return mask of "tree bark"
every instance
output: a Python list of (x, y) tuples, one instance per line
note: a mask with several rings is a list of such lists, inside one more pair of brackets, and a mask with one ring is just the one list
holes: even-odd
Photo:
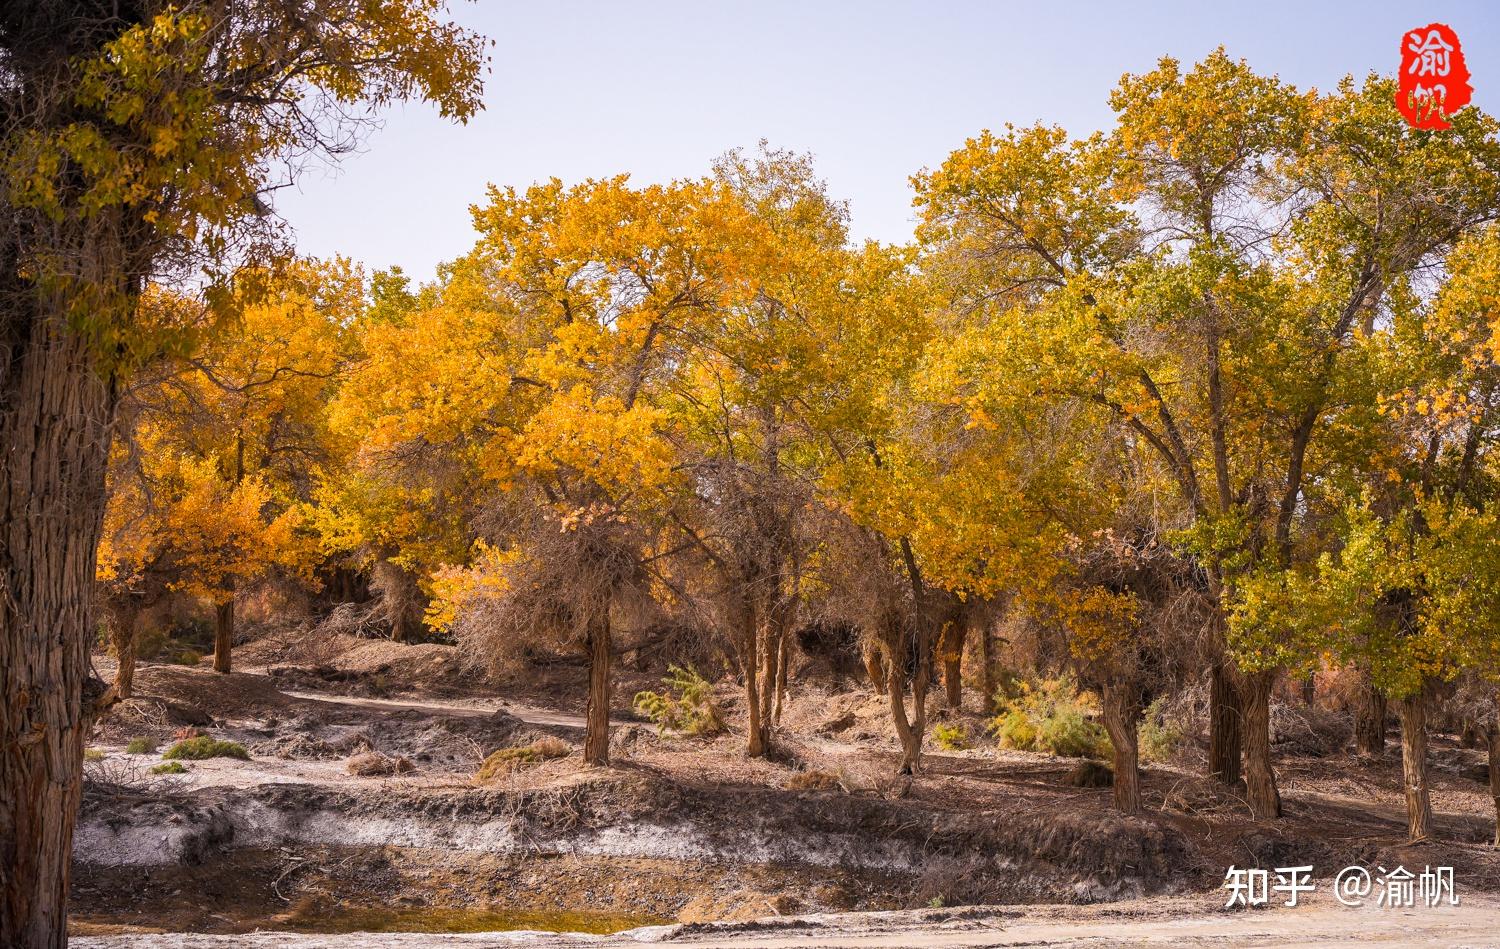
[(788, 660), (789, 646), (791, 637), (787, 624), (783, 624), (778, 631), (778, 669), (775, 706), (772, 715), (772, 727), (779, 727), (782, 711), (787, 693)]
[(1494, 846), (1500, 849), (1500, 714), (1491, 720), (1487, 736), (1489, 773), (1489, 785), (1495, 812), (1495, 827)]
[(590, 621), (587, 643), (590, 655), (589, 670), (589, 686), (586, 713), (586, 730), (584, 746), (584, 761), (587, 766), (607, 766), (609, 762), (609, 721), (611, 697), (611, 634), (609, 616), (605, 613)]
[(1260, 820), (1280, 818), (1282, 811), (1271, 758), (1270, 740), (1269, 701), (1275, 676), (1275, 672), (1262, 672), (1244, 677), (1240, 690), (1243, 718), (1244, 766), (1247, 800), (1254, 818)]
[(1210, 673), (1209, 721), (1210, 733), (1208, 760), (1208, 774), (1226, 784), (1233, 785), (1239, 782), (1241, 776), (1242, 730), (1242, 711), (1239, 691), (1224, 663), (1220, 661), (1213, 666)]
[(215, 634), (213, 660), (213, 668), (216, 673), (227, 674), (232, 671), (231, 657), (235, 624), (235, 604), (232, 592), (227, 598), (215, 604)]
[(1102, 718), (1113, 747), (1113, 805), (1121, 813), (1132, 815), (1139, 813), (1141, 806), (1139, 768), (1138, 728), (1142, 709), (1139, 701), (1132, 701), (1133, 690), (1117, 686), (1103, 686)]
[(1355, 739), (1357, 754), (1367, 757), (1379, 757), (1383, 755), (1386, 741), (1386, 726), (1387, 704), (1386, 698), (1369, 680), (1368, 676), (1361, 672), (1361, 679), (1357, 691), (1355, 715)]
[(84, 743), (103, 684), (89, 679), (88, 651), (94, 632), (95, 552), (101, 530), (113, 387), (96, 372), (87, 344), (63, 323), (14, 298), (29, 296), (31, 289), (13, 289), (0, 319), (0, 704), (0, 900), (0, 946), (33, 949), (66, 945), (65, 917), (74, 824), (80, 795)]
[(112, 688), (111, 701), (128, 699), (132, 696), (133, 679), (136, 663), (136, 626), (140, 610), (131, 603), (108, 602), (105, 607), (105, 621), (110, 641), (116, 657), (117, 669)]
[(1427, 774), (1427, 752), (1426, 699), (1420, 694), (1397, 701), (1397, 710), (1401, 725), (1403, 780), (1408, 820), (1408, 840), (1413, 843), (1431, 839), (1432, 827), (1432, 815)]
[(948, 624), (944, 629), (941, 648), (943, 663), (943, 674), (947, 708), (956, 710), (962, 707), (962, 657), (968, 630), (966, 618), (959, 618)]
[(981, 682), (984, 695), (983, 708), (987, 715), (993, 715), (998, 711), (997, 698), (998, 686), (995, 675), (995, 637), (993, 623), (987, 619), (981, 626), (979, 639), (981, 670)]
[(903, 678), (896, 669), (887, 669), (885, 677), (887, 693), (893, 721), (902, 752), (898, 769), (898, 774), (915, 776), (920, 773), (923, 732), (925, 728), (925, 686), (918, 695), (917, 682), (913, 682), (913, 693), (915, 709), (915, 722), (907, 715), (905, 692)]

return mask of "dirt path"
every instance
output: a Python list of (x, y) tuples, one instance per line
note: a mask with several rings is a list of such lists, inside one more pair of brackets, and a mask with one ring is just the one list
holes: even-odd
[(404, 709), (425, 712), (436, 715), (451, 715), (467, 717), (485, 717), (497, 711), (504, 711), (529, 724), (551, 726), (583, 728), (586, 724), (583, 716), (566, 713), (551, 709), (513, 703), (501, 700), (468, 699), (459, 701), (430, 700), (418, 701), (350, 696), (326, 693), (287, 690), (282, 693), (291, 697), (310, 701), (376, 709)]
[(806, 947), (915, 947), (1085, 946), (1106, 949), (1129, 947), (1291, 946), (1306, 947), (1365, 945), (1443, 947), (1500, 946), (1500, 906), (1490, 899), (1475, 897), (1456, 907), (1392, 910), (1344, 907), (1330, 900), (1295, 909), (1229, 913), (1209, 911), (1174, 900), (1117, 904), (1109, 907), (1018, 907), (1001, 909), (828, 915), (745, 924), (651, 927), (607, 937), (529, 933), (496, 933), (456, 935), (404, 934), (298, 935), (274, 933), (219, 938), (178, 934), (75, 938), (72, 945), (100, 949), (224, 949), (233, 945), (255, 949), (407, 949), (446, 945), (459, 949), (524, 945), (539, 947), (623, 947), (650, 944), (697, 949), (802, 949)]

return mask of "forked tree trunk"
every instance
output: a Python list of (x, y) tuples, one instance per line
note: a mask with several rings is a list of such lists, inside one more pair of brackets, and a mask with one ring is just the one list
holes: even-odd
[(589, 650), (589, 686), (586, 713), (586, 730), (584, 746), (584, 761), (587, 766), (607, 766), (609, 762), (609, 721), (611, 697), (611, 634), (609, 618), (606, 612), (592, 620), (589, 625), (587, 646)]
[(0, 947), (42, 949), (66, 945), (65, 917), (74, 824), (80, 796), (83, 749), (102, 684), (89, 681), (88, 652), (94, 629), (95, 554), (104, 510), (104, 479), (113, 401), (112, 388), (96, 373), (86, 344), (61, 321), (43, 317), (16, 300), (31, 291), (10, 289), (2, 322), (9, 327), (0, 337), (0, 704)]
[(887, 693), (894, 725), (901, 748), (901, 756), (898, 768), (898, 774), (915, 776), (920, 773), (922, 747), (925, 728), (925, 713), (926, 685), (920, 672), (913, 679), (912, 693), (914, 709), (912, 717), (907, 714), (904, 678), (895, 668), (888, 668), (885, 677)]
[(1238, 783), (1241, 775), (1241, 758), (1243, 742), (1242, 711), (1239, 690), (1225, 664), (1221, 661), (1213, 666), (1210, 673), (1209, 720), (1210, 732), (1208, 758), (1208, 774), (1229, 786)]
[(1355, 736), (1356, 750), (1359, 755), (1369, 757), (1379, 757), (1383, 755), (1386, 741), (1386, 726), (1387, 704), (1386, 698), (1370, 681), (1366, 674), (1360, 672), (1360, 682), (1357, 689), (1355, 716)]
[(1491, 719), (1487, 733), (1488, 761), (1488, 781), (1495, 814), (1495, 825), (1494, 846), (1500, 849), (1500, 713)]
[(136, 626), (140, 610), (133, 603), (106, 603), (104, 611), (106, 628), (117, 662), (117, 669), (113, 684), (111, 699), (116, 701), (130, 698), (132, 694), (134, 673), (136, 664)]
[(1430, 840), (1432, 831), (1432, 815), (1427, 774), (1427, 750), (1426, 699), (1419, 693), (1414, 696), (1398, 700), (1396, 704), (1401, 726), (1403, 779), (1408, 821), (1408, 835), (1411, 842)]
[(232, 593), (226, 598), (215, 604), (215, 634), (213, 660), (213, 668), (216, 673), (227, 674), (232, 671), (231, 657), (235, 625), (235, 606)]
[(943, 664), (943, 676), (946, 695), (946, 704), (949, 709), (959, 710), (962, 705), (962, 659), (967, 633), (967, 620), (959, 619), (952, 622), (945, 627), (941, 649)]
[(1113, 805), (1119, 812), (1129, 815), (1138, 814), (1141, 808), (1138, 731), (1139, 722), (1143, 710), (1133, 688), (1105, 685), (1103, 689), (1102, 718), (1113, 747)]
[(1272, 764), (1270, 742), (1269, 702), (1275, 676), (1275, 672), (1263, 672), (1243, 677), (1240, 693), (1243, 716), (1244, 766), (1247, 800), (1254, 818), (1258, 820), (1275, 819), (1281, 817), (1281, 803)]

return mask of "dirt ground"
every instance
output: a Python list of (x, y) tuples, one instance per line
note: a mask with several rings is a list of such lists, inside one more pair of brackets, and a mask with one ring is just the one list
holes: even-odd
[[(1109, 810), (1109, 789), (1070, 786), (1074, 760), (997, 749), (986, 739), (969, 750), (931, 753), (920, 778), (898, 779), (885, 703), (852, 681), (816, 675), (795, 683), (774, 757), (746, 759), (737, 730), (738, 696), (730, 685), (720, 688), (732, 729), (714, 740), (663, 738), (628, 711), (633, 691), (657, 685), (660, 673), (624, 667), (615, 691), (614, 768), (580, 769), (583, 667), (562, 663), (539, 667), (517, 682), (487, 682), (460, 667), (449, 646), (409, 646), (352, 638), (303, 644), (270, 636), (238, 652), (240, 672), (220, 677), (206, 667), (151, 665), (137, 670), (137, 698), (100, 728), (76, 841), (71, 926), (83, 946), (340, 945), (336, 932), (410, 929), (451, 933), (518, 928), (602, 933), (678, 922), (686, 928), (633, 930), (630, 938), (698, 945), (1197, 945), (1217, 931), (1237, 944), (1333, 944), (1344, 930), (1376, 943), (1408, 924), (1433, 945), (1487, 945), (1499, 922), (1500, 857), (1490, 846), (1493, 812), (1479, 753), (1440, 735), (1434, 742), (1434, 799), (1440, 843), (1406, 845), (1398, 751), (1372, 763), (1321, 747), (1290, 724), (1277, 752), (1287, 819), (1258, 826), (1232, 791), (1200, 777), (1195, 749), (1144, 774), (1145, 815), (1128, 820)], [(1226, 867), (1311, 865), (1324, 887), (1337, 869), (1351, 866), (1452, 866), (1466, 902), (1459, 912), (1424, 910), (1405, 923), (1332, 904), (1284, 912), (1221, 913)], [(126, 754), (125, 743), (143, 737), (166, 743), (192, 729), (245, 744), (251, 758), (192, 761), (183, 775), (151, 776), (160, 754)], [(472, 777), (488, 753), (544, 739), (563, 742), (571, 753), (484, 783)], [(400, 774), (352, 774), (351, 761), (372, 755), (411, 766)], [(978, 714), (945, 710), (934, 700), (935, 717), (982, 732)], [(698, 929), (769, 918), (778, 923), (749, 929)], [(363, 946), (431, 944), (390, 935)], [(494, 934), (462, 945), (507, 945), (509, 937)], [(1005, 906), (979, 914), (934, 907)], [(793, 934), (783, 921), (814, 914)], [(245, 936), (257, 930), (287, 930), (286, 936)]]

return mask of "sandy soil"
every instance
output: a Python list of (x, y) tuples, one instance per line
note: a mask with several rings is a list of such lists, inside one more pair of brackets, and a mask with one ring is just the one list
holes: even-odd
[(232, 945), (256, 949), (309, 949), (314, 946), (382, 948), (393, 947), (448, 946), (465, 949), (526, 945), (540, 948), (574, 946), (619, 947), (647, 944), (708, 949), (792, 949), (798, 947), (963, 947), (1039, 946), (1124, 947), (1296, 946), (1301, 947), (1367, 945), (1447, 947), (1500, 946), (1500, 906), (1491, 898), (1469, 897), (1458, 907), (1400, 909), (1350, 908), (1316, 897), (1305, 907), (1233, 912), (1205, 910), (1198, 899), (1113, 904), (1107, 907), (1017, 907), (826, 915), (742, 924), (719, 924), (644, 928), (607, 937), (517, 932), (439, 936), (411, 934), (354, 934), (338, 937), (271, 934), (231, 937), (171, 935), (76, 938), (73, 945), (100, 948), (130, 946), (139, 949), (216, 949)]

